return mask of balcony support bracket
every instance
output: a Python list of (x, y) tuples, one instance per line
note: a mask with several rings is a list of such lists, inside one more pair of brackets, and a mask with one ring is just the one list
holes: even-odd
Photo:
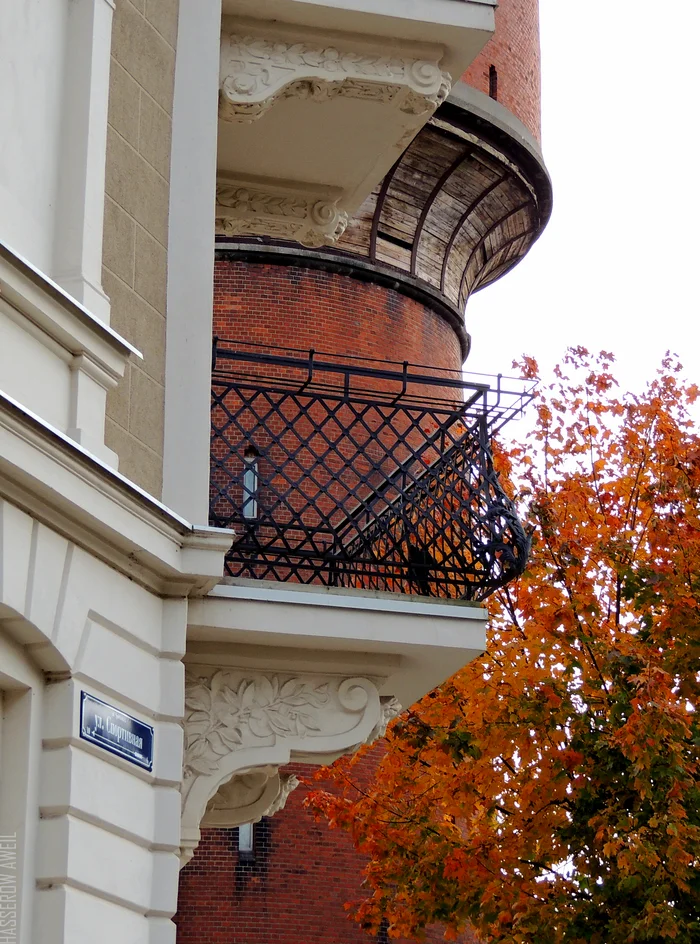
[(281, 809), (297, 783), (296, 778), (279, 772), (279, 768), (292, 760), (323, 765), (384, 734), (388, 721), (401, 710), (395, 699), (380, 695), (376, 683), (368, 678), (304, 672), (271, 674), (261, 670), (189, 665), (186, 683), (185, 745), (182, 804), (181, 864), (188, 863), (200, 839), (200, 826), (230, 827), (256, 821)]
[(295, 98), (322, 101), (338, 96), (391, 105), (412, 116), (431, 114), (446, 98), (451, 88), (451, 76), (441, 69), (437, 59), (384, 55), (380, 49), (351, 50), (319, 40), (317, 44), (276, 36), (243, 35), (225, 32), (222, 36), (219, 115), (222, 120), (250, 122), (259, 119), (280, 99)]

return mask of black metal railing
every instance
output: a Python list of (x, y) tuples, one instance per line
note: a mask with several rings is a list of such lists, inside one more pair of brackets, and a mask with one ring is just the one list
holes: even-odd
[(504, 391), (500, 377), (495, 389), (486, 384), (465, 382), (459, 373), (350, 358), (332, 360), (315, 352), (289, 351), (215, 339), (212, 378), (211, 524), (235, 529), (237, 537), (225, 563), (228, 575), (479, 600), (523, 572), (530, 543), (495, 471), (489, 444), (492, 433), (524, 406), (532, 391)]

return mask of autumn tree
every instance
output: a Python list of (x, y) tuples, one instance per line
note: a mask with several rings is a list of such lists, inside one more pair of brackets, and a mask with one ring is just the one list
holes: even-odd
[[(621, 944), (668, 941), (700, 942), (700, 801), (698, 695), (700, 664), (700, 440), (687, 409), (699, 392), (682, 381), (679, 366), (670, 356), (641, 396), (619, 394), (611, 372), (612, 356), (573, 349), (536, 401), (536, 426), (524, 441), (496, 457), (533, 535), (532, 555), (524, 577), (491, 597), (488, 652), (399, 718), (389, 733), (371, 785), (361, 789), (354, 783), (354, 759), (341, 761), (322, 775), (329, 781), (310, 795), (309, 803), (334, 826), (347, 830), (367, 857), (366, 884), (370, 894), (355, 916), (375, 932), (384, 920), (393, 936), (413, 937), (432, 922), (444, 923), (450, 937), (471, 925), (485, 942)], [(533, 376), (537, 365), (527, 359), (523, 366)]]

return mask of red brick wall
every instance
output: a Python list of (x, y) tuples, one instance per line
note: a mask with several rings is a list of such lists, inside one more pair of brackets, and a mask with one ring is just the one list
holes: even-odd
[[(410, 446), (421, 447), (424, 461), (429, 461), (425, 439), (428, 429), (420, 430), (412, 416), (397, 411), (389, 424), (381, 409), (370, 408), (359, 420), (350, 405), (336, 402), (331, 422), (318, 431), (330, 408), (318, 402), (298, 404), (288, 401), (281, 411), (260, 423), (249, 410), (242, 422), (244, 428), (216, 438), (212, 445), (211, 499), (213, 515), (223, 522), (243, 502), (243, 459), (231, 447), (231, 436), (244, 440), (261, 455), (259, 501), (277, 524), (285, 523), (285, 541), (310, 551), (310, 540), (303, 528), (323, 530), (357, 507), (359, 495), (370, 495), (382, 468), (393, 475), (398, 464), (410, 458)], [(215, 268), (214, 331), (219, 338), (323, 352), (339, 355), (403, 361), (459, 371), (462, 359), (459, 338), (447, 321), (420, 303), (393, 289), (334, 272), (296, 266), (219, 260)], [(407, 389), (411, 395), (437, 396), (451, 403), (460, 398), (454, 389), (413, 383)], [(398, 379), (363, 378), (362, 384), (396, 395), (402, 392)], [(229, 417), (240, 416), (243, 403), (234, 389), (225, 398)], [(268, 577), (264, 564), (230, 570), (236, 575)], [(214, 427), (221, 430), (226, 424), (226, 411), (217, 404), (212, 412)], [(275, 538), (271, 530), (258, 526), (255, 538), (265, 541)], [(299, 488), (295, 478), (300, 468), (312, 469)], [(294, 461), (281, 471), (288, 447), (294, 451)], [(321, 381), (339, 383), (339, 377), (319, 371)], [(315, 540), (323, 546), (325, 539), (319, 533)], [(248, 373), (259, 369), (247, 364)], [(313, 576), (305, 571), (301, 580)]]
[[(177, 917), (177, 944), (348, 944), (368, 944), (368, 937), (347, 916), (343, 905), (356, 893), (361, 876), (362, 860), (355, 852), (347, 836), (330, 830), (301, 807), (305, 791), (301, 786), (290, 796), (285, 810), (255, 826), (256, 854), (253, 862), (238, 861), (237, 830), (217, 829), (203, 830), (202, 839), (193, 859), (182, 872), (180, 886), (180, 906)], [(299, 775), (310, 775), (312, 768), (298, 766), (288, 768)]]
[(541, 96), (540, 87), (541, 69), (539, 31), (539, 0), (500, 0), (496, 13), (496, 33), (462, 78), (466, 82), (484, 93), (489, 94), (489, 71), (491, 64), (496, 67), (498, 78), (498, 100), (526, 125), (538, 141), (541, 140)]
[[(193, 858), (181, 873), (179, 902), (177, 944), (370, 944), (378, 942), (349, 917), (344, 905), (361, 899), (363, 858), (354, 850), (347, 834), (327, 828), (302, 807), (306, 790), (303, 785), (292, 793), (284, 810), (256, 826), (256, 852), (254, 861), (243, 861), (237, 851), (237, 829), (206, 829)], [(314, 768), (293, 764), (286, 770), (311, 779)], [(443, 940), (442, 929), (431, 928), (426, 939), (432, 944)], [(462, 944), (476, 944), (476, 939), (469, 935), (461, 939)]]
[(214, 333), (221, 337), (305, 349), (312, 348), (337, 354), (377, 358), (459, 370), (462, 360), (459, 341), (451, 325), (420, 303), (393, 290), (344, 275), (309, 268), (218, 260), (215, 269), (214, 305)]

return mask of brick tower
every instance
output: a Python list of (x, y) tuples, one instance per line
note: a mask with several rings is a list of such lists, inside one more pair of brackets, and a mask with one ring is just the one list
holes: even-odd
[[(432, 494), (455, 497), (454, 480), (472, 459), (462, 457), (446, 473), (436, 458), (462, 449), (447, 416), (464, 409), (461, 367), (470, 352), (468, 297), (502, 276), (522, 260), (547, 223), (551, 206), (550, 184), (540, 151), (540, 68), (537, 0), (502, 0), (495, 12), (495, 32), (448, 95), (438, 89), (434, 114), (417, 130), (409, 128), (400, 140), (394, 162), (363, 200), (344, 204), (330, 185), (324, 196), (255, 185), (223, 170), (218, 179), (214, 295), (214, 387), (211, 506), (212, 524), (233, 528), (240, 537), (226, 561), (230, 581), (262, 579), (477, 601), (519, 569), (486, 578), (468, 534), (435, 540), (443, 523), (416, 498), (416, 462), (431, 481)], [(223, 827), (225, 801), (211, 802), (202, 825), (200, 845), (181, 874), (177, 944), (361, 944), (367, 936), (346, 918), (343, 904), (359, 897), (362, 863), (345, 836), (330, 832), (303, 809), (303, 786), (253, 824)], [(349, 105), (341, 88), (304, 79), (299, 92), (329, 111)], [(296, 763), (282, 769), (283, 797), (312, 767)], [(234, 63), (241, 59), (241, 41), (224, 19), (224, 45)], [(518, 543), (518, 528), (511, 519), (500, 538), (514, 549)], [(273, 146), (298, 151), (299, 142), (279, 136)], [(396, 484), (396, 469), (411, 469), (409, 486)], [(258, 115), (253, 116), (239, 143), (246, 149)], [(448, 430), (447, 445), (430, 438), (432, 429)], [(243, 107), (234, 93), (224, 104), (235, 112)], [(377, 478), (384, 475), (390, 483), (377, 499)], [(363, 124), (332, 134), (362, 135)], [(243, 88), (236, 70), (228, 87)], [(360, 405), (348, 406), (353, 389)]]

